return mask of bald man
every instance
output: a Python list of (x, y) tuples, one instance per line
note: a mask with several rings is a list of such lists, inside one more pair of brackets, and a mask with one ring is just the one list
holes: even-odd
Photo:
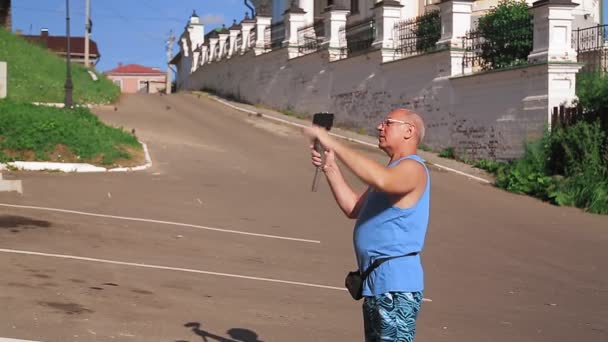
[[(369, 342), (392, 341), (414, 341), (416, 321), (421, 304), (424, 286), (422, 265), (419, 253), (422, 251), (429, 219), (430, 185), (430, 174), (422, 158), (416, 154), (425, 133), (424, 123), (419, 114), (406, 109), (398, 109), (389, 113), (377, 126), (379, 136), (378, 145), (390, 158), (388, 164), (384, 166), (349, 148), (329, 135), (324, 128), (314, 126), (303, 129), (312, 142), (316, 139), (325, 147), (325, 164), (320, 155), (311, 144), (312, 163), (322, 168), (337, 203), (347, 217), (356, 219), (353, 240), (360, 274), (372, 270), (364, 280), (362, 292), (365, 340)], [(362, 193), (355, 192), (343, 177), (336, 161), (336, 157), (369, 187)], [(375, 268), (369, 268), (377, 260), (384, 261)]]

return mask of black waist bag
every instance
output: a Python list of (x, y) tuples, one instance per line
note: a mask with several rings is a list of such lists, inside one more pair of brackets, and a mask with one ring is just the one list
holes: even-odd
[(365, 272), (361, 273), (359, 270), (350, 272), (347, 275), (345, 279), (345, 285), (353, 299), (358, 300), (362, 298), (363, 283), (372, 271), (378, 267), (383, 263), (389, 260), (402, 257), (413, 256), (418, 254), (418, 252), (414, 252), (405, 255), (389, 257), (377, 259), (372, 263)]

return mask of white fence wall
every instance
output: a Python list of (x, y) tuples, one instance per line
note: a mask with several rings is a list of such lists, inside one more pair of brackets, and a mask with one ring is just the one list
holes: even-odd
[(423, 143), (435, 149), (454, 147), (461, 155), (473, 158), (487, 158), (510, 159), (521, 156), (525, 140), (540, 137), (547, 124), (548, 66), (544, 64), (459, 77), (449, 77), (449, 52), (444, 51), (382, 64), (379, 50), (336, 62), (329, 62), (327, 52), (323, 51), (288, 60), (287, 49), (280, 49), (256, 57), (252, 52), (231, 59), (204, 65), (186, 79), (181, 89), (209, 89), (251, 103), (308, 114), (323, 111), (335, 112), (338, 124), (349, 127), (365, 128), (369, 133), (374, 133), (376, 124), (392, 109), (402, 107), (413, 109), (422, 114), (427, 126), (427, 137)]

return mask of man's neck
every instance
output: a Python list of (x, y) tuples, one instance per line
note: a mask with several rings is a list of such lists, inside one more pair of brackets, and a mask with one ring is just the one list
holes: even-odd
[(417, 148), (416, 147), (412, 148), (409, 147), (395, 152), (390, 155), (390, 162), (393, 162), (402, 158), (408, 156), (416, 154), (417, 150)]

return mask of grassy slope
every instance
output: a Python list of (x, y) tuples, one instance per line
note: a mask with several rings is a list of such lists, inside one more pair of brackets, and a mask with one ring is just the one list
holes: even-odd
[[(30, 102), (49, 102), (62, 103), (64, 99), (64, 87), (66, 72), (65, 61), (45, 49), (27, 42), (22, 38), (0, 28), (0, 61), (8, 61), (8, 99), (0, 100), (0, 163), (14, 160), (35, 161), (84, 162), (107, 166), (131, 166), (143, 163), (143, 150), (136, 138), (120, 129), (106, 126), (86, 108), (78, 108), (71, 110), (31, 105)], [(74, 103), (92, 103), (101, 104), (115, 101), (120, 94), (119, 88), (99, 73), (97, 81), (93, 81), (85, 68), (73, 63)]]
[[(32, 44), (0, 27), (0, 61), (8, 62), (8, 97), (13, 100), (31, 102), (49, 102), (62, 103), (64, 99), (64, 86), (66, 75), (66, 66), (65, 61), (43, 48)], [(101, 74), (98, 74), (99, 81), (93, 81), (83, 66), (72, 64), (72, 75), (74, 86), (74, 103), (107, 103), (115, 101), (120, 94), (119, 88)]]
[(107, 165), (120, 164), (125, 166), (131, 164), (132, 154), (141, 154), (141, 147), (134, 136), (125, 132), (121, 129), (106, 126), (86, 108), (78, 108), (71, 110), (66, 110), (52, 107), (36, 106), (31, 104), (15, 102), (11, 100), (2, 100), (0, 104), (0, 162), (15, 160), (46, 160), (64, 162), (87, 162), (100, 165)]

